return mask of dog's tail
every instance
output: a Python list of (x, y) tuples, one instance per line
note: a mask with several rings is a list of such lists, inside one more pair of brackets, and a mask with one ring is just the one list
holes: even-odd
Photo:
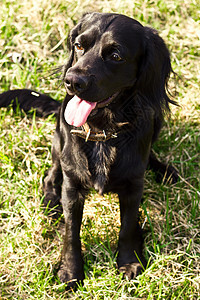
[(10, 90), (0, 94), (0, 107), (7, 107), (11, 104), (14, 110), (19, 106), (19, 108), (25, 110), (23, 111), (27, 112), (32, 109), (35, 109), (37, 114), (44, 117), (53, 114), (57, 115), (60, 107), (61, 103), (46, 95), (27, 89), (18, 89), (14, 90)]

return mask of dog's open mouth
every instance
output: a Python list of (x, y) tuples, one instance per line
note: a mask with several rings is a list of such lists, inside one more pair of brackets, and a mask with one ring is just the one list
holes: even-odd
[(70, 125), (72, 125), (78, 127), (82, 126), (87, 120), (87, 119), (93, 109), (97, 108), (101, 108), (106, 106), (112, 102), (114, 98), (118, 95), (118, 91), (110, 97), (100, 102), (89, 102), (85, 100), (81, 99), (77, 96), (75, 95), (68, 103), (65, 110), (64, 115), (66, 122)]

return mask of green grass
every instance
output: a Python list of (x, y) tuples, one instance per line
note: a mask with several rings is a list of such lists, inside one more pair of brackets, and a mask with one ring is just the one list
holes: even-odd
[(62, 246), (62, 222), (54, 223), (45, 216), (41, 209), (42, 196), (42, 183), (45, 172), (51, 164), (51, 142), (55, 126), (55, 117), (50, 117), (45, 120), (38, 118), (33, 114), (25, 114), (19, 111), (14, 113), (12, 108), (0, 110), (0, 238), (0, 299), (111, 299), (200, 299), (200, 180), (199, 176), (200, 158), (200, 107), (199, 103), (200, 59), (200, 39), (199, 35), (200, 21), (200, 2), (196, 0), (170, 0), (106, 1), (100, 0), (93, 3), (86, 0), (75, 1), (63, 0), (1, 0), (0, 21), (0, 92), (16, 88), (30, 88), (47, 93), (60, 101), (66, 93), (58, 78), (47, 76), (53, 68), (66, 62), (68, 56), (66, 42), (69, 30), (85, 11), (117, 12), (126, 14), (137, 19), (144, 24), (156, 28), (165, 40), (171, 52), (173, 68), (180, 77), (177, 83), (177, 100), (181, 107), (172, 107), (172, 116), (168, 119), (154, 148), (162, 160), (173, 164), (178, 169), (180, 176), (179, 181), (176, 185), (164, 184), (157, 184), (151, 171), (147, 172), (145, 180), (144, 201), (140, 208), (141, 222), (145, 232), (145, 256), (149, 262), (146, 271), (134, 280), (128, 281), (117, 274), (115, 252), (120, 224), (118, 202), (116, 195), (105, 195), (101, 197), (92, 191), (86, 202), (81, 233), (86, 275), (84, 286), (80, 286), (76, 293), (67, 293), (56, 275)]

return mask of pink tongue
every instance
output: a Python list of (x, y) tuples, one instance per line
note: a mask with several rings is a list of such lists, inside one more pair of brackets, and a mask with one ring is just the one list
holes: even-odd
[(83, 125), (86, 121), (90, 113), (95, 107), (97, 103), (96, 102), (92, 103), (93, 102), (88, 102), (79, 98), (78, 96), (74, 96), (68, 103), (65, 110), (64, 115), (66, 122), (70, 125), (72, 125), (78, 127)]

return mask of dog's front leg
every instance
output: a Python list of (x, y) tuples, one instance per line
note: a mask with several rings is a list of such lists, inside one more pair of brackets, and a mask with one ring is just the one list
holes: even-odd
[(75, 288), (78, 283), (82, 282), (84, 278), (83, 261), (81, 253), (80, 229), (82, 218), (84, 203), (84, 197), (80, 196), (80, 193), (76, 187), (74, 187), (72, 182), (68, 176), (64, 172), (63, 176), (62, 195), (61, 203), (62, 201), (63, 210), (65, 221), (65, 230), (64, 243), (60, 268), (58, 275), (61, 281), (67, 283), (67, 288)]
[(146, 264), (142, 254), (143, 244), (143, 240), (141, 231), (140, 227), (138, 223), (138, 213), (139, 205), (141, 200), (143, 189), (143, 178), (133, 184), (126, 191), (118, 193), (120, 204), (121, 224), (121, 228), (119, 236), (118, 251), (117, 261), (118, 265), (119, 271), (125, 274), (128, 279), (132, 279), (141, 273), (142, 267)]

